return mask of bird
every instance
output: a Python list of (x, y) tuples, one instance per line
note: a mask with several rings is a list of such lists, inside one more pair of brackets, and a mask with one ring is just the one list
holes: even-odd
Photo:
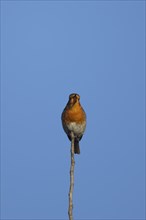
[(79, 141), (81, 140), (86, 128), (86, 114), (83, 108), (80, 103), (80, 95), (76, 93), (73, 93), (69, 95), (69, 99), (63, 111), (61, 116), (62, 124), (63, 128), (69, 139), (71, 142), (71, 132), (73, 132), (74, 136), (74, 153), (76, 154), (80, 154), (80, 152)]

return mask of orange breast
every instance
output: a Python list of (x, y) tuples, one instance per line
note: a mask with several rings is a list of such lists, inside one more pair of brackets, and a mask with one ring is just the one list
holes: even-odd
[(86, 116), (84, 111), (80, 105), (79, 104), (75, 104), (71, 109), (67, 109), (64, 113), (64, 118), (66, 122), (74, 122), (81, 123), (86, 120)]

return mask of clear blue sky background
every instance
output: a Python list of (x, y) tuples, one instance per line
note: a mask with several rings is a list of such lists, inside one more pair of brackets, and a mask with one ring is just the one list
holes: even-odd
[(74, 215), (75, 219), (144, 219), (145, 172), (144, 159), (145, 152), (144, 147), (144, 79), (145, 57), (145, 29), (144, 18), (145, 14), (144, 1), (1, 1), (1, 97), (1, 113), (2, 117), (1, 128), (1, 215), (2, 219), (67, 219), (70, 158), (70, 143), (62, 128), (60, 116), (67, 102), (69, 94), (73, 92), (79, 93), (81, 97), (81, 102), (87, 114), (87, 127), (86, 132), (80, 144), (81, 148), (81, 154), (75, 156)]

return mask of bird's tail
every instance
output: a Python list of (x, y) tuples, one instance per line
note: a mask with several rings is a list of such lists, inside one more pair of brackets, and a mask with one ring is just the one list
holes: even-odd
[(80, 152), (79, 141), (75, 139), (74, 146), (74, 153), (76, 154), (80, 154)]

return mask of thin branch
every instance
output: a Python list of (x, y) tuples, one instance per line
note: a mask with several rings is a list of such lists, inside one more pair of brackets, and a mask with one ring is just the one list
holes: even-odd
[(69, 197), (69, 205), (68, 210), (69, 220), (73, 220), (73, 196), (74, 180), (74, 168), (75, 164), (74, 155), (74, 134), (72, 131), (71, 136), (71, 159), (70, 174), (70, 184), (69, 195), (68, 193)]

